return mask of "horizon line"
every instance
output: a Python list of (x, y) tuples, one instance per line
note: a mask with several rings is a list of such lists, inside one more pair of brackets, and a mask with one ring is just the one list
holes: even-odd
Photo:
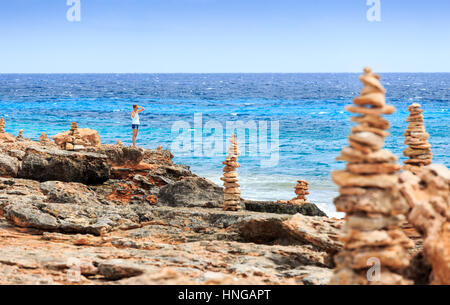
[[(0, 72), (0, 75), (17, 74), (43, 74), (47, 75), (58, 74), (353, 74), (362, 73), (362, 70), (357, 72)], [(376, 71), (376, 73), (381, 73), (385, 74), (392, 73), (405, 74), (409, 73), (424, 74), (449, 74), (450, 71), (446, 72), (441, 71), (439, 72), (392, 72), (394, 71), (384, 72)]]

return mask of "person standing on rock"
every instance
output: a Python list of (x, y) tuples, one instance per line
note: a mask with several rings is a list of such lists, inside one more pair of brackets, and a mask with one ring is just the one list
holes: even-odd
[(133, 146), (136, 146), (136, 140), (138, 133), (140, 122), (139, 113), (145, 110), (145, 108), (141, 106), (134, 104), (133, 107), (133, 111), (131, 112), (132, 124), (133, 137), (132, 138)]

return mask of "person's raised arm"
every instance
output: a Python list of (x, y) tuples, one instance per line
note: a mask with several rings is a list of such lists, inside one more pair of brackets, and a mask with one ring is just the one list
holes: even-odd
[(140, 112), (141, 112), (145, 110), (145, 108), (141, 106), (138, 106), (141, 108), (137, 111)]

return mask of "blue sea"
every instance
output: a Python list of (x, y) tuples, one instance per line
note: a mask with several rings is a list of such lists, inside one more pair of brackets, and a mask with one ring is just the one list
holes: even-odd
[[(163, 147), (171, 150), (176, 139), (192, 137), (193, 147), (200, 148), (191, 152), (187, 143), (182, 146), (185, 152), (175, 153), (174, 162), (190, 165), (193, 171), (218, 183), (225, 152), (211, 154), (211, 148), (203, 143), (213, 135), (227, 144), (226, 131), (221, 138), (218, 126), (226, 126), (226, 122), (254, 122), (258, 125), (265, 122), (269, 128), (278, 122), (278, 134), (269, 131), (269, 140), (278, 139), (278, 145), (274, 142), (269, 142), (276, 150), (276, 161), (268, 167), (261, 165), (261, 160), (271, 157), (263, 154), (250, 153), (253, 141), (248, 130), (245, 143), (240, 143), (244, 148), (239, 170), (243, 198), (261, 200), (290, 199), (294, 197), (294, 186), (299, 178), (310, 182), (310, 200), (314, 202), (330, 216), (342, 216), (334, 210), (332, 200), (337, 194), (337, 189), (330, 180), (330, 171), (345, 167), (342, 163), (335, 161), (341, 148), (347, 145), (347, 138), (352, 124), (349, 120), (350, 114), (343, 110), (360, 91), (361, 85), (356, 74), (59, 74), (0, 74), (0, 115), (6, 118), (6, 131), (15, 135), (23, 128), (25, 136), (37, 140), (42, 130), (51, 136), (69, 128), (72, 121), (78, 122), (79, 126), (97, 129), (104, 143), (114, 143), (119, 139), (126, 144), (131, 144), (131, 104), (138, 104), (146, 107), (141, 116), (141, 127), (137, 145), (149, 148)], [(388, 102), (397, 107), (397, 113), (386, 117), (391, 121), (391, 135), (385, 145), (403, 160), (403, 133), (406, 127), (407, 106), (415, 101), (422, 105), (435, 161), (450, 167), (449, 144), (450, 74), (392, 74), (382, 74), (382, 83), (386, 86)], [(200, 126), (194, 124), (194, 115), (201, 116), (202, 122)], [(208, 122), (214, 122), (215, 129), (206, 128)], [(183, 133), (173, 126), (185, 126)], [(261, 135), (264, 129), (259, 128), (256, 134)]]

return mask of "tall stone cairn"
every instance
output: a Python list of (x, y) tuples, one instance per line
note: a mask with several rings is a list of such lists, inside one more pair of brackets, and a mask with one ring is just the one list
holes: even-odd
[(3, 133), (5, 133), (5, 121), (3, 117), (1, 117), (0, 120), (0, 134)]
[(224, 199), (223, 210), (228, 211), (238, 211), (240, 208), (240, 197), (241, 193), (239, 188), (240, 186), (238, 183), (238, 175), (235, 169), (241, 166), (237, 161), (237, 159), (240, 154), (235, 134), (234, 133), (230, 140), (230, 145), (228, 149), (228, 155), (226, 159), (223, 163), (225, 166), (223, 169), (223, 176), (221, 179), (224, 183)]
[(409, 122), (408, 128), (404, 134), (405, 138), (404, 144), (410, 146), (404, 150), (403, 155), (410, 158), (404, 162), (405, 164), (403, 168), (416, 174), (422, 170), (424, 166), (430, 165), (432, 162), (431, 146), (428, 142), (429, 134), (425, 131), (424, 118), (422, 114), (421, 104), (415, 103), (408, 107), (410, 114), (406, 121)]
[(309, 195), (309, 185), (307, 181), (302, 180), (298, 180), (296, 185), (295, 188), (295, 194), (298, 196), (288, 201), (287, 203), (292, 204), (297, 204), (301, 205), (307, 203), (309, 203), (307, 199), (306, 200), (306, 195)]
[(364, 86), (360, 96), (354, 99), (354, 105), (345, 107), (349, 112), (360, 114), (350, 119), (360, 124), (352, 128), (352, 133), (349, 137), (350, 146), (343, 149), (337, 160), (348, 162), (346, 170), (332, 171), (332, 179), (340, 187), (339, 191), (340, 195), (334, 199), (334, 203), (338, 211), (346, 213), (346, 223), (342, 230), (341, 240), (344, 244), (343, 250), (335, 256), (336, 267), (334, 275), (331, 280), (330, 284), (408, 284), (412, 283), (401, 276), (401, 271), (409, 265), (408, 249), (413, 247), (413, 243), (400, 228), (405, 221), (409, 207), (397, 189), (398, 177), (396, 173), (401, 167), (396, 163), (397, 159), (389, 150), (382, 149), (384, 145), (384, 139), (388, 134), (389, 122), (380, 116), (384, 114), (392, 114), (395, 110), (394, 106), (385, 105), (385, 90), (379, 81), (380, 77), (372, 72), (370, 68), (364, 68), (364, 74), (359, 77)]

